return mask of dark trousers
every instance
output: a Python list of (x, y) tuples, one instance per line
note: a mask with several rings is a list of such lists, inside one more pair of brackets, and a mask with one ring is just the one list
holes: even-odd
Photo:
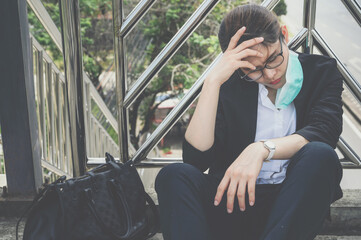
[(248, 202), (248, 196), (246, 192), (246, 211), (240, 212), (237, 197), (234, 202), (234, 209), (231, 214), (227, 213), (226, 204), (226, 191), (220, 204), (216, 207), (213, 203), (220, 180), (211, 175), (203, 173), (193, 166), (185, 163), (170, 164), (162, 169), (157, 176), (155, 183), (155, 188), (158, 195), (161, 223), (161, 229), (165, 240), (230, 240), (234, 239), (241, 240), (266, 239), (271, 240), (303, 240), (314, 239), (321, 227), (326, 217), (335, 192), (335, 185), (339, 184), (341, 164), (336, 153), (329, 145), (319, 142), (312, 142), (307, 144), (294, 155), (290, 160), (285, 180), (280, 184), (256, 184), (256, 192), (255, 205), (251, 207)]

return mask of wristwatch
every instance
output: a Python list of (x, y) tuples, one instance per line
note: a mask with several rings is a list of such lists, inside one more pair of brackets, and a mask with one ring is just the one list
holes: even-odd
[(269, 150), (269, 154), (267, 158), (263, 161), (268, 162), (269, 162), (269, 161), (273, 156), (275, 152), (276, 148), (276, 145), (271, 141), (268, 140), (264, 141), (260, 141), (263, 142), (264, 147)]

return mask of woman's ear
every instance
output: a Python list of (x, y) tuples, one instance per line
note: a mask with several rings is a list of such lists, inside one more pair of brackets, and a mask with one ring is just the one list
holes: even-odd
[(285, 39), (286, 43), (290, 42), (289, 41), (288, 31), (286, 25), (282, 25), (281, 28), (282, 33)]

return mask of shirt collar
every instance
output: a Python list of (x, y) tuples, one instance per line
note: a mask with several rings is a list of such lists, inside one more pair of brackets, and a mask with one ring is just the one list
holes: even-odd
[(262, 84), (258, 83), (259, 85), (259, 97), (261, 98), (262, 102), (263, 106), (265, 102), (265, 101), (268, 96), (268, 91), (266, 87)]

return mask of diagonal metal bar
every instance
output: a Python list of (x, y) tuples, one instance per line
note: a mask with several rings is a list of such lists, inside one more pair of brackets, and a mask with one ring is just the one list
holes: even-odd
[(350, 13), (354, 18), (361, 28), (361, 5), (355, 0), (341, 0), (342, 2)]
[[(169, 42), (153, 61), (149, 67), (145, 71), (134, 84), (125, 97), (124, 102), (124, 107), (128, 108), (134, 101), (144, 90), (150, 82), (154, 75), (158, 73), (175, 53), (179, 49), (192, 33), (199, 25), (205, 18), (213, 8), (220, 0), (205, 0), (200, 6), (187, 21), (177, 33)], [(261, 5), (271, 10), (276, 6), (279, 0), (264, 0)]]
[(218, 62), (222, 56), (220, 53), (217, 57), (209, 66), (200, 77), (193, 85), (188, 92), (176, 106), (171, 111), (155, 130), (146, 140), (143, 144), (137, 151), (134, 155), (132, 159), (135, 164), (145, 159), (148, 154), (155, 145), (159, 142), (162, 137), (166, 135), (171, 128), (191, 105), (196, 99), (200, 93), (203, 83), (208, 73)]
[(357, 154), (346, 142), (341, 136), (337, 145), (338, 149), (339, 149), (344, 156), (345, 156), (346, 160), (348, 160), (354, 163), (355, 165), (360, 166), (361, 166), (361, 160), (359, 156)]
[(353, 76), (344, 65), (336, 55), (335, 53), (326, 42), (318, 32), (314, 28), (311, 32), (317, 46), (320, 50), (322, 52), (326, 54), (331, 57), (335, 58), (337, 62), (337, 66), (340, 72), (343, 76), (347, 85), (350, 89), (353, 94), (360, 103), (361, 101), (361, 86), (360, 84)]
[(52, 39), (60, 51), (63, 52), (62, 47), (61, 33), (60, 32), (48, 13), (44, 6), (40, 0), (27, 0), (27, 2), (32, 9), (39, 20), (49, 34)]
[(271, 10), (278, 4), (280, 0), (264, 0), (260, 5), (267, 8), (267, 9)]
[[(132, 159), (134, 162), (136, 164), (145, 159), (148, 154), (153, 147), (159, 142), (162, 137), (164, 137), (171, 128), (187, 110), (196, 99), (200, 92), (204, 81), (208, 73), (217, 63), (223, 54), (221, 52), (217, 57), (204, 72), (201, 76), (195, 83), (188, 92), (177, 105), (176, 107), (171, 110), (171, 111), (161, 123), (155, 130), (147, 139), (134, 155)], [(301, 44), (305, 39), (307, 33), (307, 29), (303, 29), (297, 34), (296, 34), (289, 44), (289, 48), (293, 49)], [(153, 160), (158, 160), (157, 158)]]
[(303, 44), (306, 39), (308, 34), (308, 29), (306, 28), (304, 28), (300, 30), (299, 33), (294, 36), (291, 40), (288, 45), (290, 49), (295, 50), (296, 50)]
[(128, 34), (134, 27), (150, 9), (152, 6), (156, 1), (154, 0), (142, 0), (142, 1), (138, 3), (134, 9), (129, 14), (121, 25), (122, 26), (116, 26), (118, 33), (117, 33), (119, 37), (126, 37)]
[(209, 13), (213, 8), (220, 0), (207, 0), (203, 2), (182, 27), (174, 36), (158, 55), (129, 90), (124, 99), (123, 107), (128, 108), (134, 101), (145, 89), (150, 82), (153, 77), (162, 69), (169, 60), (183, 44), (193, 32), (201, 23), (205, 19)]

